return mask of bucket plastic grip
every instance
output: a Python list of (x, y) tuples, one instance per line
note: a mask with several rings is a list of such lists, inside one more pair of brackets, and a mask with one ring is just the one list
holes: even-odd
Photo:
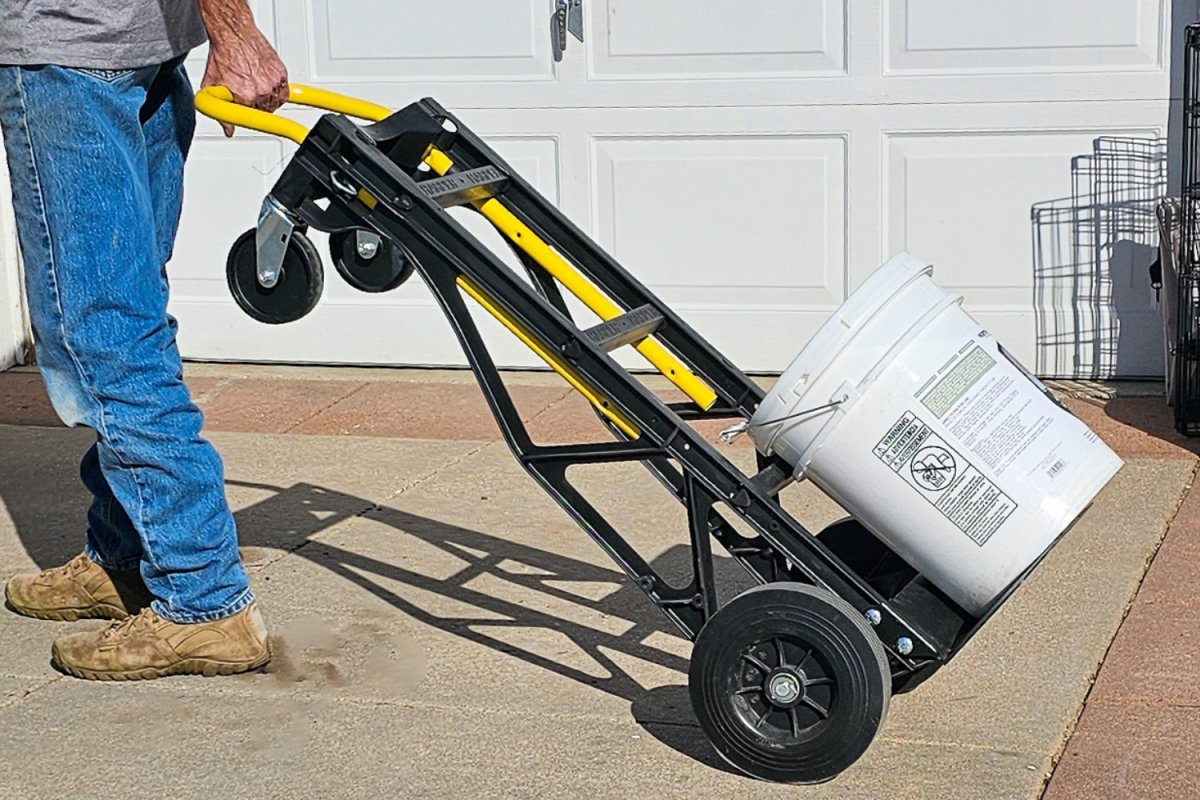
[(828, 403), (809, 408), (767, 421), (756, 423), (749, 420), (745, 420), (731, 427), (720, 432), (719, 437), (723, 443), (730, 443), (752, 427), (763, 427), (780, 424), (793, 419), (806, 416), (835, 407), (841, 404), (843, 400), (834, 400)]

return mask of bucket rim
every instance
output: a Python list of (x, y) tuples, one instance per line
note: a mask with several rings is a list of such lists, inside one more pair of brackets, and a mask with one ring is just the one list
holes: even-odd
[[(769, 392), (768, 396), (779, 391), (792, 391), (791, 387), (781, 389), (790, 376), (808, 374), (807, 387), (796, 396), (796, 403), (801, 403), (829, 369), (839, 354), (857, 338), (877, 312), (899, 293), (914, 282), (933, 273), (933, 264), (906, 251), (900, 251), (877, 268), (829, 317), (796, 355)], [(768, 434), (761, 448), (768, 453), (785, 425), (781, 422), (772, 424), (763, 420), (768, 410), (761, 403), (750, 420), (751, 434), (756, 428)]]

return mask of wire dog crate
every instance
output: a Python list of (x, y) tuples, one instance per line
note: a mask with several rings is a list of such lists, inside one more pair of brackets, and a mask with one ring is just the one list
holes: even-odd
[(1176, 341), (1172, 379), (1172, 400), (1177, 431), (1189, 436), (1200, 435), (1200, 25), (1189, 25), (1186, 31), (1184, 54), (1184, 102), (1181, 183), (1179, 217), (1179, 247), (1177, 264), (1177, 287)]

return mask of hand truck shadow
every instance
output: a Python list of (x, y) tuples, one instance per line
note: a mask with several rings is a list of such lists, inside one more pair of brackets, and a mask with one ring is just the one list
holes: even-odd
[[(740, 775), (715, 754), (694, 717), (687, 690), (688, 659), (646, 643), (653, 634), (677, 637), (677, 633), (654, 607), (646, 604), (644, 593), (621, 572), (489, 534), (423, 516), (323, 487), (301, 482), (288, 487), (229, 480), (230, 486), (274, 492), (271, 496), (237, 512), (242, 546), (282, 549), (290, 555), (304, 558), (376, 597), (416, 621), (629, 701), (634, 719), (648, 733), (674, 750), (709, 766)], [(449, 578), (434, 577), (314, 537), (356, 517), (367, 517), (467, 564)], [(539, 593), (552, 600), (577, 606), (581, 615), (620, 620), (630, 626), (617, 634), (472, 588), (472, 584), (484, 577), (520, 591)], [(609, 677), (602, 677), (545, 656), (491, 634), (497, 631), (533, 631), (539, 629), (563, 634)], [(478, 616), (448, 614), (426, 608), (386, 587), (389, 580), (480, 610)], [(648, 688), (605, 651), (677, 672), (679, 683)], [(691, 562), (690, 548), (680, 542), (651, 562), (662, 575), (687, 575)], [(716, 558), (714, 566), (726, 586), (754, 585), (731, 558)], [(562, 588), (571, 584), (610, 584), (620, 587), (596, 599)], [(678, 646), (689, 650), (692, 644), (679, 637)], [(280, 542), (278, 530), (287, 530), (287, 541)]]

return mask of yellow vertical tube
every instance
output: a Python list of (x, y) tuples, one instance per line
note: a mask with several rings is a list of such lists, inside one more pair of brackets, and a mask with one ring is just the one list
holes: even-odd
[[(494, 198), (473, 203), (477, 210), (508, 238), (602, 319), (609, 320), (623, 314), (622, 310), (597, 289), (499, 201)], [(646, 338), (636, 344), (636, 350), (682, 391), (702, 408), (709, 409), (715, 404), (717, 397), (711, 389), (656, 341)], [(426, 162), (438, 175), (446, 175), (453, 166), (452, 160), (444, 153), (432, 148), (426, 156)]]

